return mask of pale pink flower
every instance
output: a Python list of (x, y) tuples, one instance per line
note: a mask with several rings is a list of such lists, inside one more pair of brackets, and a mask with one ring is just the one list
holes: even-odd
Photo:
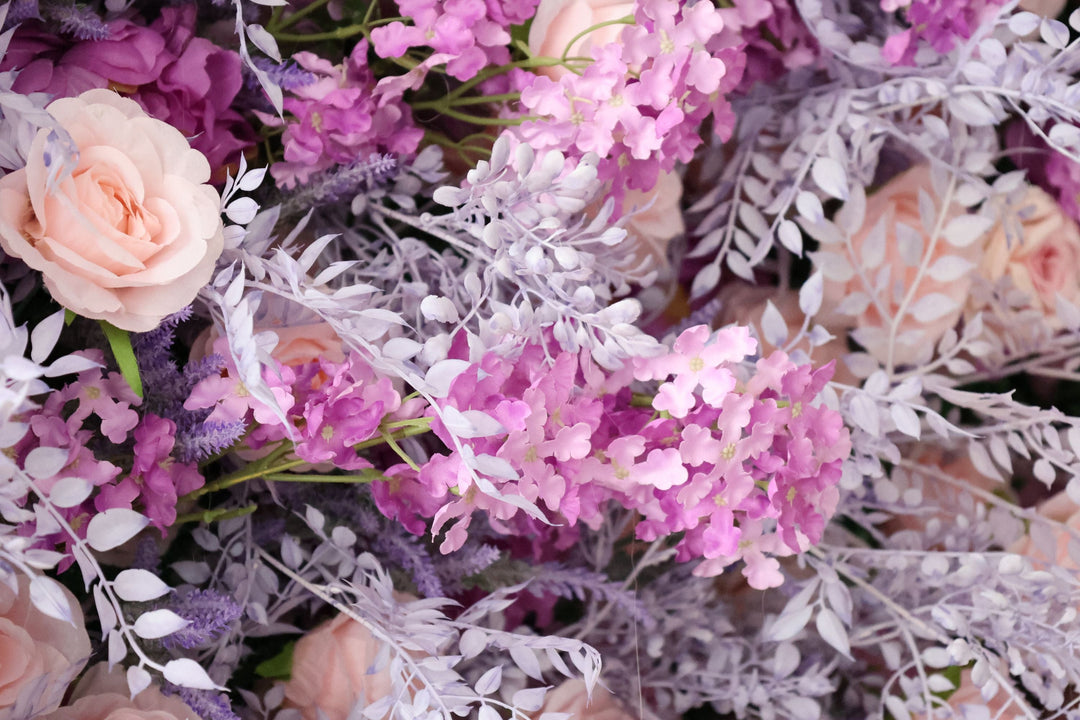
[(0, 178), (0, 247), (43, 274), (46, 287), (60, 304), (82, 316), (105, 320), (122, 329), (141, 332), (155, 328), (165, 316), (186, 307), (208, 281), (224, 245), (218, 194), (207, 182), (211, 176), (209, 163), (175, 128), (147, 116), (137, 104), (109, 90), (95, 89), (74, 98), (57, 99), (46, 109), (71, 136), (79, 151), (78, 162), (71, 175), (50, 187), (50, 176), (58, 159), (55, 147), (49, 147), (49, 130), (40, 130), (32, 143), (26, 167)]
[(65, 588), (55, 585), (73, 618), (70, 623), (45, 615), (30, 600), (30, 579), (20, 573), (15, 581), (18, 591), (14, 592), (4, 582), (0, 582), (0, 717), (16, 710), (16, 716), (31, 716), (52, 711), (60, 704), (68, 685), (86, 663), (91, 651), (90, 641), (85, 629), (83, 615), (77, 599)]

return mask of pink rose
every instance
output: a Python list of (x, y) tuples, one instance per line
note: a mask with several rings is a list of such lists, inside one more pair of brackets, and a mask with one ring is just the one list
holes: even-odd
[(346, 720), (352, 708), (362, 696), (366, 703), (371, 703), (384, 697), (392, 691), (392, 682), (387, 664), (380, 669), (373, 669), (383, 644), (373, 636), (365, 626), (343, 614), (321, 625), (300, 639), (294, 648), (292, 674), (285, 686), (285, 696), (287, 704), (298, 709), (305, 720), (320, 720), (320, 709), (327, 720)]
[(116, 665), (110, 673), (105, 663), (99, 663), (89, 670), (76, 688), (72, 703), (60, 708), (41, 720), (199, 720), (198, 714), (176, 696), (165, 696), (157, 686), (151, 685), (131, 699), (125, 674), (121, 667)]
[[(1037, 548), (1029, 535), (1025, 535), (1008, 547), (1009, 552), (1026, 556), (1039, 561), (1048, 562), (1058, 566), (1074, 570), (1080, 569), (1069, 553), (1068, 546), (1072, 536), (1067, 530), (1054, 528), (1056, 542), (1056, 557), (1048, 558)], [(1063, 525), (1074, 533), (1080, 534), (1080, 507), (1069, 498), (1066, 493), (1060, 492), (1047, 500), (1038, 507), (1038, 514)]]
[[(958, 257), (974, 266), (980, 259), (986, 236), (962, 248), (955, 247), (939, 236), (931, 249), (930, 238), (925, 234), (919, 210), (919, 191), (923, 191), (933, 198), (940, 198), (932, 183), (929, 165), (920, 165), (900, 174), (867, 199), (863, 226), (852, 234), (850, 252), (844, 253), (849, 266), (842, 281), (825, 266), (826, 275), (822, 321), (829, 327), (855, 326), (855, 339), (881, 362), (888, 362), (892, 324), (928, 253), (927, 268), (946, 256)], [(930, 273), (924, 273), (896, 328), (892, 359), (894, 365), (912, 364), (929, 358), (936, 343), (946, 331), (956, 325), (972, 284), (971, 272), (937, 281)], [(913, 309), (922, 299), (938, 294), (953, 303), (953, 307), (924, 321), (917, 318)], [(858, 303), (844, 315), (836, 311), (841, 302), (855, 293), (877, 296), (879, 302)], [(922, 235), (921, 252), (902, 252), (901, 232), (897, 225), (907, 226), (902, 232)], [(956, 205), (946, 209), (946, 222), (964, 213), (963, 207)], [(876, 248), (873, 252), (866, 245), (871, 238), (877, 238)], [(910, 243), (904, 243), (905, 250), (912, 247)]]
[(577, 679), (565, 681), (553, 690), (548, 692), (543, 705), (537, 716), (547, 713), (570, 713), (574, 720), (630, 720), (634, 717), (607, 691), (601, 688), (594, 689), (590, 702), (584, 681)]
[[(623, 0), (541, 0), (530, 27), (528, 42), (529, 50), (536, 56), (559, 58), (565, 53), (569, 57), (589, 57), (592, 49), (618, 41), (624, 24), (606, 25), (574, 40), (580, 33), (598, 24), (634, 14), (635, 2)], [(560, 65), (536, 69), (540, 73), (556, 80), (570, 71)]]
[(42, 130), (33, 138), (27, 166), (0, 179), (0, 247), (42, 273), (48, 290), (58, 302), (79, 315), (107, 321), (131, 332), (152, 330), (167, 315), (188, 305), (209, 279), (224, 245), (218, 193), (206, 183), (211, 172), (206, 157), (191, 148), (179, 130), (147, 116), (136, 103), (107, 90), (95, 89), (76, 97), (56, 100), (46, 108), (73, 139), (80, 153), (73, 173), (49, 192), (49, 162), (56, 162), (56, 148), (48, 146), (48, 130)]
[(1018, 218), (1023, 237), (1008, 237), (1004, 226), (1000, 224), (991, 232), (988, 245), (979, 268), (979, 273), (992, 284), (1008, 275), (1013, 287), (1029, 296), (1032, 307), (1043, 312), (1050, 327), (1058, 330), (1063, 326), (1056, 313), (1056, 296), (1060, 295), (1073, 304), (1080, 302), (1080, 228), (1075, 221), (1065, 215), (1061, 207), (1049, 194), (1033, 186), (1028, 191)]
[(61, 586), (64, 599), (68, 602), (73, 624), (44, 615), (31, 603), (29, 589), (30, 579), (20, 573), (17, 578), (18, 594), (14, 593), (5, 583), (0, 582), (0, 716), (29, 717), (54, 710), (60, 703), (70, 682), (84, 666), (91, 652), (90, 640), (85, 629), (81, 608), (73, 595)]

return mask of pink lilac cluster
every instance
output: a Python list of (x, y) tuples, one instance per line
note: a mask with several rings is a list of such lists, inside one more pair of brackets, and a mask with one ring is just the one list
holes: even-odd
[(965, 40), (983, 23), (988, 15), (1004, 4), (1004, 0), (881, 0), (881, 8), (887, 12), (902, 11), (908, 29), (890, 36), (882, 48), (882, 57), (893, 65), (914, 65), (915, 55), (921, 44), (925, 43), (939, 53), (947, 53), (955, 47), (958, 39)]
[(817, 61), (820, 51), (816, 38), (799, 14), (791, 0), (734, 0), (732, 6), (719, 9), (725, 24), (724, 32), (735, 34), (745, 45), (746, 65), (738, 91), (746, 93), (755, 82), (769, 83), (776, 80), (789, 71), (811, 65)]
[[(700, 325), (681, 334), (671, 352), (609, 373), (595, 367), (588, 354), (560, 353), (551, 361), (542, 346), (530, 345), (513, 362), (490, 354), (456, 379), (442, 407), (443, 418), (451, 407), (454, 419), (478, 410), (498, 422), (502, 430), (484, 437), (457, 438), (439, 418), (431, 426), (451, 451), (434, 455), (415, 473), (398, 478), (406, 497), (446, 498), (433, 516), (433, 533), (447, 528), (441, 548), (446, 553), (463, 545), (473, 511), (484, 510), (493, 528), (512, 535), (536, 531), (537, 526), (509, 497), (525, 498), (543, 510), (554, 524), (599, 526), (610, 500), (641, 514), (636, 537), (647, 540), (683, 533), (677, 545), (681, 561), (700, 560), (694, 572), (708, 577), (741, 560), (750, 585), (761, 588), (781, 583), (777, 557), (803, 551), (818, 540), (837, 503), (841, 463), (850, 451), (850, 439), (839, 414), (813, 402), (832, 373), (832, 365), (816, 370), (795, 364), (782, 352), (758, 361), (750, 378), (740, 381), (737, 366), (757, 350), (745, 327), (714, 332)], [(632, 401), (630, 384), (634, 381), (663, 381), (649, 407)], [(477, 486), (478, 476), (492, 484), (502, 498)], [(423, 511), (414, 501), (402, 515)], [(394, 505), (392, 494), (383, 504)]]
[[(77, 380), (49, 394), (42, 406), (28, 418), (29, 431), (15, 449), (20, 462), (35, 448), (59, 448), (68, 452), (67, 461), (56, 475), (35, 480), (39, 490), (48, 494), (63, 478), (76, 477), (89, 481), (96, 490), (83, 502), (58, 508), (72, 528), (82, 535), (90, 518), (97, 513), (113, 508), (135, 509), (146, 515), (154, 526), (163, 531), (175, 522), (178, 498), (201, 487), (205, 480), (194, 463), (182, 463), (173, 458), (176, 424), (152, 413), (141, 413), (136, 409), (141, 402), (121, 375), (96, 368), (80, 373)], [(57, 545), (68, 541), (58, 527), (45, 533), (38, 516), (35, 534), (52, 537)], [(90, 355), (99, 363), (104, 357), (94, 350)]]
[(257, 113), (264, 124), (274, 127), (284, 125), (284, 160), (271, 165), (271, 173), (279, 187), (290, 188), (307, 182), (312, 175), (338, 165), (346, 165), (379, 154), (409, 156), (415, 152), (424, 132), (414, 124), (409, 106), (402, 97), (405, 88), (398, 83), (377, 83), (367, 62), (368, 42), (362, 39), (341, 63), (336, 65), (306, 50), (291, 57), (304, 70), (311, 74), (312, 81), (290, 89), (284, 99), (283, 108), (291, 117), (284, 122), (274, 114)]
[[(264, 377), (285, 417), (285, 422), (268, 407), (248, 393), (230, 360), (222, 374), (206, 378), (195, 386), (184, 407), (189, 410), (213, 408), (208, 420), (228, 422), (246, 420), (255, 424), (246, 441), (251, 450), (262, 450), (292, 436), (295, 456), (311, 464), (328, 463), (348, 471), (372, 467), (372, 463), (356, 451), (357, 444), (378, 436), (381, 422), (403, 410), (402, 399), (389, 378), (377, 375), (367, 362), (354, 354), (337, 364), (323, 359), (293, 367), (275, 362), (273, 367), (264, 369)], [(227, 340), (215, 340), (215, 350), (228, 357)], [(415, 405), (410, 403), (403, 409), (407, 412)]]
[(134, 99), (152, 116), (175, 127), (191, 139), (192, 146), (206, 155), (213, 169), (238, 161), (240, 152), (255, 143), (255, 131), (231, 105), (242, 87), (241, 61), (237, 53), (195, 35), (197, 5), (164, 6), (158, 19), (147, 27), (124, 17), (107, 22), (108, 38), (97, 40), (70, 40), (57, 35), (39, 21), (28, 21), (18, 27), (0, 64), (0, 71), (19, 69), (13, 88), (18, 93), (44, 92), (56, 97), (74, 97), (89, 89), (111, 87)]
[(513, 132), (537, 151), (556, 149), (573, 158), (590, 152), (601, 156), (600, 178), (612, 181), (616, 200), (625, 187), (647, 192), (654, 186), (660, 170), (670, 171), (678, 161), (689, 162), (702, 139), (698, 130), (711, 114), (713, 131), (726, 141), (736, 122), (725, 95), (738, 87), (746, 61), (738, 37), (724, 31), (723, 14), (708, 1), (684, 5), (675, 0), (640, 0), (635, 7), (635, 23), (622, 29), (620, 41), (592, 48), (592, 61), (579, 73), (566, 73), (556, 81), (539, 74), (520, 95), (524, 114), (537, 118), (525, 122)]
[(471, 79), (486, 65), (500, 66), (509, 62), (510, 26), (523, 24), (533, 16), (538, 0), (395, 0), (401, 16), (411, 19), (412, 25), (397, 21), (372, 29), (371, 38), (376, 53), (382, 58), (400, 58), (412, 48), (429, 47), (445, 61), (447, 74), (462, 81)]

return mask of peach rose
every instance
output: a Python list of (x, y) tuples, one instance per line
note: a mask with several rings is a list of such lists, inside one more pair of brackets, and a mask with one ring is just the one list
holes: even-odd
[(76, 688), (72, 702), (68, 705), (60, 708), (41, 720), (199, 720), (197, 714), (185, 703), (175, 696), (165, 696), (157, 686), (151, 685), (131, 699), (124, 669), (116, 665), (110, 673), (105, 663), (99, 663), (90, 669)]
[(5, 583), (0, 582), (0, 716), (29, 717), (54, 710), (59, 705), (70, 682), (84, 666), (91, 652), (90, 640), (85, 629), (82, 612), (76, 598), (62, 586), (63, 598), (67, 601), (73, 620), (72, 624), (45, 615), (30, 602), (30, 579), (20, 573), (17, 579), (18, 593), (14, 593)]
[(105, 320), (122, 329), (145, 332), (157, 326), (163, 317), (188, 305), (209, 280), (224, 243), (218, 193), (208, 184), (211, 169), (204, 155), (192, 149), (180, 131), (147, 115), (136, 103), (109, 90), (95, 89), (77, 97), (55, 100), (46, 109), (70, 135), (78, 149), (78, 161), (71, 175), (49, 187), (57, 150), (48, 144), (49, 129), (40, 130), (32, 142), (26, 167), (0, 179), (0, 247), (42, 273), (47, 289), (60, 304), (85, 317)]
[[(855, 257), (846, 257), (855, 270), (848, 279), (841, 281), (826, 276), (822, 320), (830, 327), (838, 327), (845, 322), (856, 329), (856, 340), (881, 362), (888, 362), (891, 324), (908, 290), (912, 287), (927, 252), (931, 252), (927, 267), (932, 267), (942, 257), (955, 256), (976, 266), (981, 256), (986, 235), (963, 248), (954, 247), (939, 236), (931, 251), (929, 245), (930, 239), (924, 235), (922, 253), (902, 253), (898, 223), (906, 226), (913, 233), (924, 234), (918, 203), (920, 189), (937, 199), (929, 166), (919, 165), (897, 176), (867, 199), (863, 226), (851, 236), (851, 248)], [(938, 339), (958, 322), (972, 283), (971, 273), (938, 281), (930, 273), (924, 273), (915, 293), (897, 327), (892, 357), (894, 365), (912, 364), (929, 358)], [(955, 307), (931, 319), (920, 321), (911, 309), (930, 295), (941, 295), (952, 301)], [(883, 279), (877, 294), (881, 307), (872, 302), (848, 315), (836, 312), (841, 302), (854, 293), (872, 294), (872, 290)], [(884, 234), (883, 242), (875, 250), (867, 252), (866, 242), (882, 230)], [(964, 213), (964, 208), (956, 204), (946, 210), (946, 222)], [(882, 308), (888, 316), (883, 318)]]
[(626, 241), (629, 245), (629, 251), (639, 263), (645, 261), (647, 269), (656, 269), (660, 275), (670, 274), (668, 248), (671, 242), (685, 233), (685, 225), (680, 205), (683, 192), (682, 180), (676, 172), (662, 172), (658, 177), (656, 184), (650, 191), (628, 190), (623, 197), (623, 211), (628, 217), (624, 226), (627, 232)]
[(392, 691), (392, 680), (387, 666), (372, 670), (382, 645), (365, 626), (343, 614), (321, 625), (300, 639), (294, 649), (291, 679), (284, 685), (287, 705), (299, 709), (304, 720), (319, 720), (319, 710), (330, 720), (346, 720), (352, 707), (362, 696), (367, 704), (380, 699)]
[[(600, 23), (611, 21), (633, 14), (635, 3), (627, 0), (541, 0), (531, 24), (528, 40), (529, 50), (536, 56), (560, 58), (565, 52), (568, 57), (589, 56), (592, 48), (599, 47), (618, 41), (621, 32), (625, 25), (621, 24), (606, 25), (574, 40), (580, 33)], [(556, 81), (570, 71), (560, 65), (536, 69)]]
[(988, 245), (979, 268), (979, 273), (992, 284), (1005, 276), (1009, 277), (1014, 287), (1029, 296), (1033, 307), (1043, 312), (1050, 327), (1058, 330), (1063, 326), (1056, 313), (1056, 296), (1060, 295), (1075, 305), (1080, 299), (1080, 226), (1064, 214), (1059, 204), (1043, 190), (1033, 187), (1027, 191), (1018, 219), (1023, 236), (1008, 238), (1004, 225), (1000, 224), (991, 232)]
[(544, 704), (537, 714), (538, 717), (545, 713), (570, 713), (574, 720), (631, 720), (636, 716), (629, 713), (614, 697), (611, 693), (599, 687), (594, 689), (590, 702), (584, 681), (577, 679), (565, 681), (545, 696)]

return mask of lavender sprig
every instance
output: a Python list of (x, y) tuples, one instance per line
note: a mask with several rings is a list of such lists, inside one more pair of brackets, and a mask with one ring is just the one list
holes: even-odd
[(46, 18), (58, 24), (61, 32), (81, 41), (96, 41), (105, 40), (110, 37), (110, 30), (101, 18), (89, 7), (72, 3), (62, 3), (48, 3), (42, 9)]
[(315, 176), (305, 185), (289, 195), (282, 204), (282, 214), (286, 216), (305, 212), (310, 208), (332, 204), (351, 199), (362, 192), (368, 191), (385, 183), (394, 177), (398, 171), (398, 164), (395, 156), (374, 154), (364, 160), (358, 160), (348, 165), (335, 168)]
[(165, 637), (162, 641), (166, 648), (180, 647), (188, 649), (200, 646), (214, 639), (243, 615), (243, 608), (231, 597), (212, 589), (182, 591), (172, 598), (169, 608), (178, 615), (189, 622), (187, 626)]

